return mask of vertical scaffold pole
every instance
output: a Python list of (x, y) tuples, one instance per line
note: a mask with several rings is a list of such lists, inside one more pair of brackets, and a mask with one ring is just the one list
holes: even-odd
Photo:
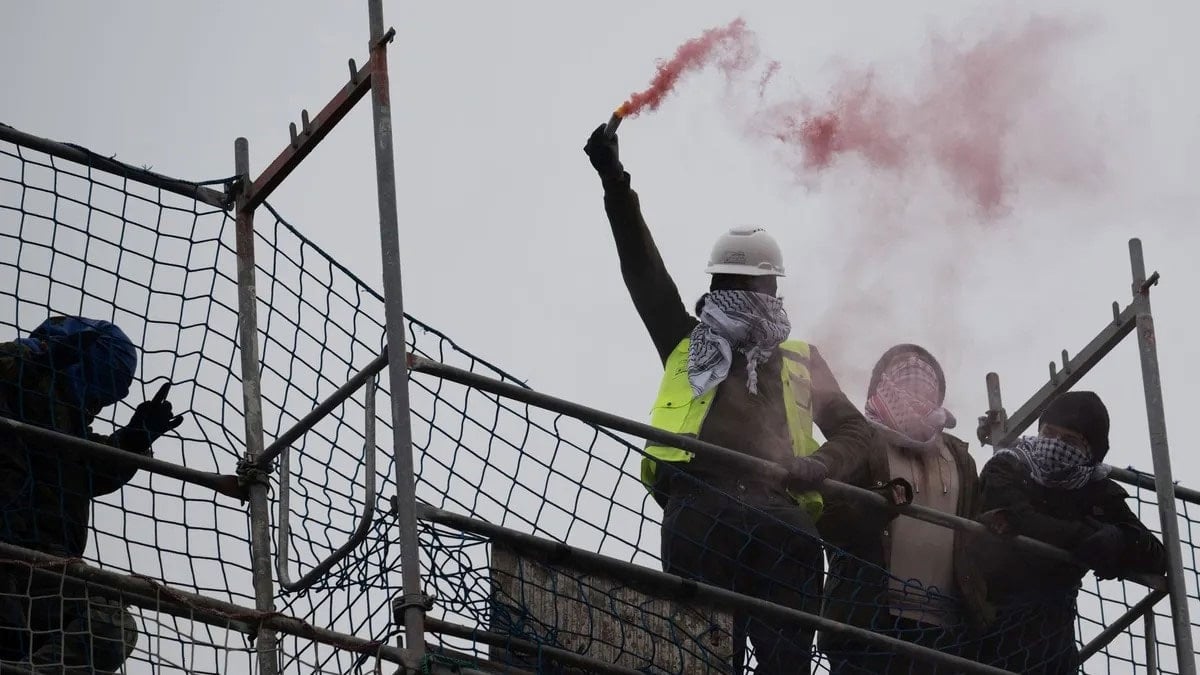
[(1146, 657), (1146, 669), (1148, 675), (1159, 675), (1157, 652), (1156, 616), (1152, 607), (1147, 610), (1144, 619), (1144, 637)]
[(425, 599), (421, 579), (419, 539), (415, 511), (415, 480), (408, 391), (409, 381), (406, 357), (406, 340), (402, 287), (395, 173), (387, 58), (387, 45), (390, 35), (385, 35), (381, 0), (368, 0), (370, 29), (371, 87), (385, 311), (386, 330), (388, 347), (397, 507), (403, 596), (400, 600), (407, 647), (413, 655), (423, 659), (425, 650), (424, 625)]
[(1180, 675), (1196, 675), (1196, 669), (1185, 579), (1183, 575), (1181, 546), (1166, 428), (1154, 325), (1149, 296), (1149, 288), (1155, 280), (1147, 280), (1141, 242), (1135, 238), (1129, 241), (1134, 301), (1137, 306), (1136, 327), (1141, 363), (1156, 491), (1164, 545), (1166, 549), (1168, 565), (1167, 576), (1173, 628)]
[[(271, 561), (269, 487), (265, 472), (254, 468), (254, 463), (264, 448), (257, 317), (257, 298), (254, 251), (254, 209), (246, 205), (244, 197), (250, 185), (248, 143), (244, 137), (235, 140), (235, 169), (241, 185), (236, 204), (236, 241), (238, 282), (239, 336), (243, 390), (246, 451), (238, 474), (248, 482), (251, 544), (251, 565), (257, 611), (274, 611), (274, 589)], [(278, 640), (274, 631), (264, 627), (259, 629), (256, 640), (256, 648), (260, 675), (278, 675)]]

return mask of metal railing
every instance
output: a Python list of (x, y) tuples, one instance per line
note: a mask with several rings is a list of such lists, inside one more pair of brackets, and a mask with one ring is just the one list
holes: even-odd
[[(1, 139), (234, 212), (237, 220), (240, 355), (245, 419), (245, 455), (236, 475), (200, 471), (0, 417), (0, 428), (192, 484), (250, 503), (252, 567), (256, 606), (249, 608), (164, 586), (159, 583), (0, 543), (0, 557), (27, 562), (36, 573), (65, 575), (97, 588), (118, 589), (130, 603), (256, 636), (260, 674), (278, 673), (277, 633), (300, 636), (391, 661), (413, 672), (427, 666), (425, 631), (472, 639), (484, 644), (516, 645), (515, 638), (425, 617), (417, 519), (520, 544), (532, 552), (644, 584), (659, 593), (665, 588), (717, 607), (749, 611), (855, 637), (914, 657), (980, 673), (1005, 672), (854, 627), (475, 519), (418, 504), (415, 493), (408, 388), (409, 369), (559, 413), (602, 427), (712, 457), (782, 482), (786, 474), (781, 466), (689, 437), (680, 436), (572, 402), (397, 350), (385, 351), (269, 445), (264, 443), (253, 232), (255, 210), (369, 91), (371, 95), (388, 345), (405, 345), (387, 57), (387, 46), (395, 32), (384, 30), (381, 0), (369, 0), (370, 61), (360, 69), (350, 60), (350, 79), (311, 121), (304, 111), (300, 130), (292, 125), (290, 143), (256, 179), (250, 176), (248, 143), (242, 138), (235, 143), (236, 188), (226, 192), (139, 169), (73, 145), (46, 140), (0, 124)], [(1114, 302), (1112, 321), (1071, 360), (1064, 351), (1062, 369), (1051, 363), (1050, 380), (1010, 417), (1003, 412), (998, 375), (988, 374), (989, 413), (982, 421), (994, 443), (1007, 445), (1037, 419), (1053, 397), (1070, 388), (1131, 332), (1137, 331), (1143, 368), (1154, 475), (1114, 469), (1114, 479), (1156, 490), (1169, 566), (1166, 578), (1145, 575), (1132, 579), (1152, 590), (1084, 647), (1083, 657), (1093, 655), (1139, 619), (1146, 621), (1148, 667), (1154, 672), (1154, 605), (1169, 596), (1180, 675), (1196, 674), (1174, 499), (1200, 504), (1200, 492), (1173, 484), (1167, 446), (1149, 293), (1159, 274), (1146, 275), (1139, 240), (1130, 241), (1133, 300), (1123, 309)], [(275, 580), (284, 591), (306, 590), (366, 539), (374, 521), (375, 473), (375, 378), (387, 367), (393, 424), (398, 538), (401, 560), (403, 620), (407, 650), (317, 627), (276, 612)], [(289, 574), (288, 507), (292, 444), (365, 385), (368, 414), (364, 450), (366, 499), (353, 534), (343, 545), (294, 581)], [(982, 537), (996, 537), (978, 522), (912, 504), (895, 504), (875, 492), (827, 479), (820, 488), (826, 493)], [(1004, 540), (1028, 554), (1080, 565), (1071, 553), (1026, 536)], [(275, 556), (271, 553), (269, 475), (280, 458), (280, 506)], [(555, 654), (560, 660), (599, 667), (586, 657), (566, 652)], [(549, 653), (562, 651), (543, 645), (529, 645)]]
[(277, 522), (277, 538), (276, 569), (280, 587), (289, 592), (297, 592), (309, 588), (331, 569), (365, 541), (374, 522), (376, 490), (376, 424), (375, 403), (377, 386), (373, 377), (367, 380), (364, 405), (368, 413), (365, 419), (364, 442), (364, 504), (355, 529), (346, 542), (298, 579), (293, 580), (288, 569), (288, 562), (290, 554), (290, 536), (291, 448), (286, 448), (282, 454), (280, 466), (280, 480)]

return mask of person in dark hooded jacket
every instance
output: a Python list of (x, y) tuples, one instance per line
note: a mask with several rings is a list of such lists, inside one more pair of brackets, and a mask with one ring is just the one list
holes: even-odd
[[(123, 331), (110, 322), (80, 317), (51, 317), (25, 338), (0, 344), (0, 416), (148, 456), (153, 441), (182, 422), (166, 399), (167, 384), (154, 398), (137, 407), (128, 425), (107, 436), (90, 431), (97, 413), (127, 396), (136, 370), (137, 350)], [(29, 568), (12, 563), (0, 567), (0, 660), (30, 663), (40, 672), (114, 672), (133, 650), (138, 634), (132, 617), (120, 604), (60, 579), (30, 572)], [(2, 510), (0, 540), (64, 558), (80, 558), (86, 549), (91, 500), (118, 490), (136, 475), (136, 468), (107, 461), (42, 439), (0, 431), (0, 503)]]
[[(826, 513), (818, 524), (823, 537), (833, 545), (823, 613), (826, 617), (945, 652), (967, 657), (972, 631), (987, 618), (982, 579), (972, 571), (968, 551), (970, 540), (959, 531), (863, 505), (860, 501), (826, 497)], [(947, 382), (940, 365), (931, 353), (916, 344), (900, 344), (886, 351), (873, 368), (864, 412), (874, 428), (873, 442), (857, 457), (850, 458), (841, 469), (845, 481), (866, 489), (889, 491), (893, 480), (902, 479), (912, 490), (912, 503), (962, 517), (974, 518), (978, 494), (978, 474), (965, 442), (943, 430), (955, 427), (955, 418), (943, 407)], [(831, 673), (921, 674), (943, 672), (937, 666), (835, 633), (822, 633), (819, 644), (829, 659)]]
[[(997, 534), (1028, 536), (1070, 551), (1100, 578), (1122, 578), (1135, 573), (1166, 573), (1165, 547), (1138, 519), (1126, 503), (1129, 494), (1108, 476), (1109, 467), (1102, 463), (1109, 449), (1109, 414), (1101, 399), (1090, 390), (1064, 393), (1052, 401), (1040, 419), (1038, 436), (1020, 438), (1012, 447), (998, 450), (981, 472), (981, 521)], [(997, 611), (981, 660), (1014, 672), (1042, 675), (1055, 675), (1079, 672), (1075, 635), (1076, 599), (1086, 568), (996, 546), (980, 547), (979, 566), (987, 575), (988, 596)]]

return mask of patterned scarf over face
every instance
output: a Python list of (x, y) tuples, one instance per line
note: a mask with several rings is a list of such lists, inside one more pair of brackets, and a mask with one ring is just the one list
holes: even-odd
[(938, 374), (934, 366), (914, 353), (903, 359), (898, 359), (889, 364), (882, 374), (874, 391), (868, 399), (865, 408), (865, 414), (868, 419), (893, 431), (912, 445), (923, 445), (931, 442), (946, 428), (953, 428), (956, 423), (954, 416), (941, 406), (941, 394)]
[(707, 294), (700, 316), (700, 322), (691, 332), (688, 359), (688, 373), (694, 396), (698, 397), (717, 386), (728, 377), (735, 349), (744, 354), (747, 362), (747, 384), (750, 391), (757, 394), (757, 369), (790, 334), (790, 324), (781, 300), (773, 296), (750, 291), (732, 290), (716, 290)]
[(1112, 468), (1107, 465), (1095, 463), (1090, 452), (1059, 439), (1039, 436), (1020, 438), (1014, 446), (997, 451), (996, 456), (1007, 454), (1015, 457), (1029, 469), (1033, 481), (1045, 487), (1064, 489), (1080, 489), (1090, 482), (1106, 478)]

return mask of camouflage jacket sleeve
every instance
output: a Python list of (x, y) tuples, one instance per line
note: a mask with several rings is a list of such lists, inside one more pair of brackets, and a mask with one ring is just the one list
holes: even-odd
[[(28, 366), (27, 360), (31, 355), (30, 348), (18, 342), (0, 343), (0, 414), (7, 416), (18, 416), (18, 411), (10, 407), (10, 402), (19, 400), (21, 387), (30, 387), (30, 379), (38, 376), (24, 371)], [(136, 467), (118, 465), (107, 459), (94, 457), (90, 453), (62, 448), (56, 449), (88, 477), (89, 489), (92, 496), (104, 495), (119, 489), (136, 475)], [(58, 424), (50, 423), (48, 411), (42, 406), (42, 414), (27, 410), (26, 418), (18, 420), (40, 426), (50, 426), (58, 431), (81, 436), (91, 441), (127, 450), (120, 441), (120, 432), (110, 435), (99, 434), (87, 429), (80, 435), (78, 425), (72, 429), (60, 420)], [(44, 400), (48, 392), (39, 392)]]
[[(0, 415), (20, 421), (44, 425), (42, 418), (46, 416), (48, 409), (46, 402), (51, 387), (43, 374), (44, 370), (34, 365), (34, 354), (31, 348), (18, 341), (0, 343)], [(32, 383), (37, 390), (41, 384), (40, 391), (29, 392)]]
[(22, 363), (31, 350), (27, 347), (18, 342), (0, 343), (0, 388), (4, 388), (5, 396), (9, 393), (8, 389), (18, 387), (20, 382)]

